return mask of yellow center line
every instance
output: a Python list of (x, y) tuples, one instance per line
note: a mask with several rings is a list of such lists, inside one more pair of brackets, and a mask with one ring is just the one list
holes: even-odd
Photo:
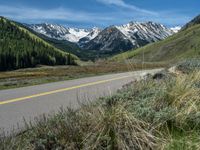
[(93, 86), (91, 85), (96, 85), (109, 82), (113, 81), (127, 78), (132, 76), (133, 75), (129, 75), (127, 76), (120, 77), (104, 80), (99, 81), (95, 82), (92, 82), (84, 84), (79, 85), (66, 88), (55, 90), (47, 92), (36, 94), (28, 96), (17, 98), (12, 99), (8, 100), (0, 100), (0, 105), (3, 105), (16, 102), (27, 100), (33, 98), (44, 96), (57, 93), (71, 90), (80, 88), (84, 87)]

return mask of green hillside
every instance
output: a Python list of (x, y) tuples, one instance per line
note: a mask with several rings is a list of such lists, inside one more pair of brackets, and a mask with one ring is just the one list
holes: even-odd
[(74, 60), (78, 58), (77, 57), (68, 53), (63, 52), (60, 50), (49, 44), (24, 28), (16, 23), (2, 17), (0, 17), (0, 70), (9, 70), (30, 67), (34, 67), (39, 64), (44, 65), (67, 65), (74, 64)]
[(100, 58), (104, 58), (110, 56), (110, 54), (100, 54), (100, 52), (96, 50), (86, 50), (82, 49), (75, 43), (69, 41), (63, 40), (59, 40), (51, 38), (48, 37), (42, 34), (38, 33), (24, 25), (17, 22), (15, 23), (22, 27), (26, 29), (32, 33), (36, 35), (40, 38), (57, 48), (65, 52), (70, 53), (75, 55), (80, 59), (84, 61), (93, 60)]
[(58, 40), (51, 38), (48, 37), (42, 34), (38, 33), (31, 29), (21, 24), (18, 25), (22, 26), (28, 30), (32, 33), (36, 35), (40, 38), (52, 45), (57, 48), (65, 52), (73, 54), (79, 57), (80, 58), (84, 57), (83, 56), (83, 54), (81, 50), (78, 46), (77, 44), (64, 40)]
[(120, 60), (131, 59), (132, 59), (140, 61), (142, 60), (152, 62), (163, 61), (161, 62), (175, 61), (187, 58), (195, 58), (200, 57), (200, 25), (198, 24), (193, 26), (192, 26), (184, 30), (182, 30), (178, 33), (162, 41), (148, 45), (144, 47), (134, 50), (129, 51), (115, 56), (111, 59), (122, 61)]
[(33, 31), (36, 35), (52, 45), (57, 48), (65, 52), (73, 54), (77, 56), (82, 60), (84, 61), (84, 60), (86, 61), (95, 59), (97, 54), (94, 52), (93, 51), (91, 52), (88, 50), (83, 50), (80, 48), (79, 48), (77, 44), (64, 40), (58, 40), (50, 38), (41, 34), (37, 33)]

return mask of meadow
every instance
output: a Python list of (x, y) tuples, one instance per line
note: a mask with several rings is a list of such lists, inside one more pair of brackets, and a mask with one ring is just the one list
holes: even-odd
[(78, 65), (70, 66), (69, 65), (63, 66), (39, 66), (35, 68), (19, 69), (19, 70), (0, 72), (0, 90), (13, 88), (22, 87), (41, 84), (53, 82), (60, 81), (75, 79), (85, 77), (108, 74), (113, 73), (117, 73), (131, 71), (139, 70), (140, 69), (161, 68), (165, 66), (165, 64), (143, 63), (145, 64), (137, 63), (131, 64), (131, 66), (129, 62), (114, 62), (102, 60), (94, 62), (78, 62)]

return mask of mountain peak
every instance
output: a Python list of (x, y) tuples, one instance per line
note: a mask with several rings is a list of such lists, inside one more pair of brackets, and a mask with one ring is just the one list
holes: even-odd
[(145, 45), (149, 43), (156, 42), (164, 39), (173, 34), (175, 33), (173, 31), (164, 26), (164, 25), (152, 22), (151, 21), (142, 23), (143, 22), (133, 22), (133, 21), (123, 25), (117, 26), (113, 26), (113, 25), (106, 28), (101, 32), (98, 35), (98, 36), (85, 45), (83, 45), (83, 48), (89, 50), (99, 50), (103, 52), (117, 51), (128, 50), (133, 48), (137, 48)]
[[(173, 32), (169, 29), (163, 25), (161, 24), (155, 23), (151, 21), (147, 22), (130, 22), (127, 24), (119, 26), (116, 26), (122, 33), (131, 40), (134, 46), (137, 42), (137, 39), (140, 39), (141, 42), (140, 42), (136, 45), (141, 45), (141, 43), (147, 43), (154, 42), (165, 39), (167, 37), (173, 34)], [(145, 41), (147, 42), (144, 42)]]
[(156, 42), (160, 40), (162, 40), (175, 33), (170, 29), (161, 24), (150, 21), (146, 22), (140, 22), (132, 21), (127, 24), (121, 25), (120, 26), (112, 25), (108, 27), (103, 30), (97, 27), (94, 27), (90, 29), (83, 29), (67, 27), (64, 27), (60, 25), (46, 23), (42, 24), (31, 25), (32, 29), (51, 38), (54, 38), (58, 40), (65, 40), (76, 43), (82, 48), (88, 50), (92, 50), (90, 49), (104, 51), (109, 51), (128, 50), (133, 48), (137, 48), (145, 45), (149, 43)]
[(92, 32), (98, 29), (94, 28), (95, 29), (81, 29), (77, 28), (65, 27), (61, 25), (57, 24), (44, 23), (40, 24), (33, 24), (28, 26), (35, 31), (48, 37), (53, 38), (59, 40), (65, 40), (76, 43), (82, 38), (85, 37)]
[(0, 19), (4, 19), (8, 20), (6, 17), (2, 16), (0, 16)]

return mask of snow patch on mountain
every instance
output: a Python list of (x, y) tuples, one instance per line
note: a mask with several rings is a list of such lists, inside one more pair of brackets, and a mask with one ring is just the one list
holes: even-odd
[(77, 42), (82, 38), (86, 36), (90, 33), (90, 30), (84, 29), (72, 28), (68, 28), (68, 30), (70, 34), (67, 34), (65, 37), (69, 38), (66, 40), (73, 42)]
[(86, 37), (90, 38), (88, 39), (90, 40), (94, 39), (102, 30), (96, 27), (94, 27), (91, 31)]
[(118, 26), (115, 27), (120, 30), (135, 46), (136, 42), (138, 39), (146, 41), (150, 43), (151, 42), (155, 42), (161, 40), (162, 40), (173, 34), (173, 31), (169, 29), (161, 24), (156, 23), (152, 22), (141, 23), (139, 22), (131, 22), (129, 23), (124, 25)]
[(90, 33), (86, 36), (78, 40), (80, 41), (78, 43), (79, 45), (81, 47), (90, 41), (97, 37), (102, 30), (96, 27), (95, 27), (91, 29)]
[(174, 33), (178, 33), (181, 29), (183, 27), (179, 26), (174, 27), (170, 28)]
[(96, 37), (99, 32), (98, 33), (99, 29), (98, 28), (88, 29), (69, 28), (67, 28), (61, 25), (53, 24), (43, 23), (45, 24), (35, 24), (29, 25), (30, 28), (39, 33), (49, 37), (52, 38), (59, 40), (65, 40), (76, 43), (81, 39), (87, 36), (90, 40)]

